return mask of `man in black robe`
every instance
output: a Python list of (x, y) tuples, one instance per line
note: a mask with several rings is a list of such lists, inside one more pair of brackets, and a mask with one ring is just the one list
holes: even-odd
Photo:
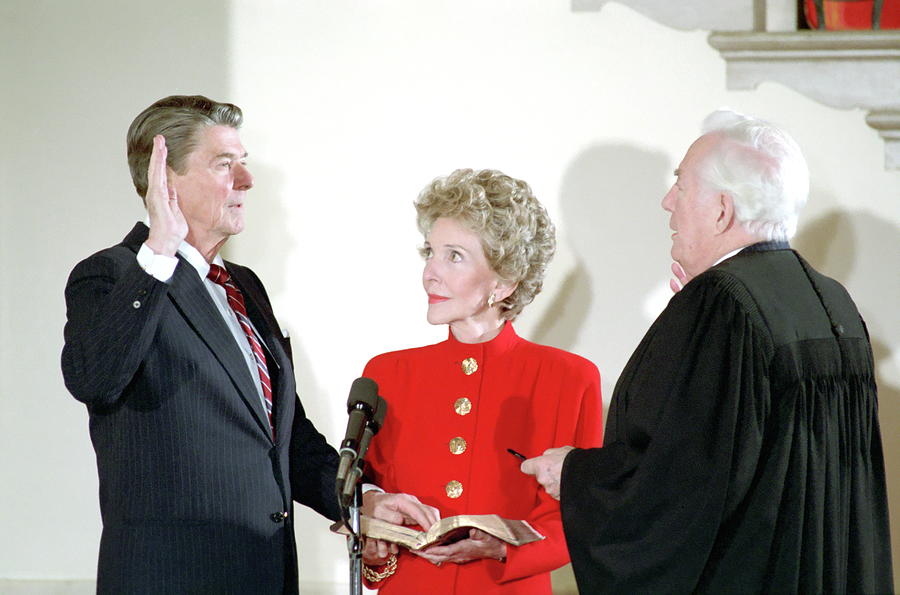
[(893, 592), (887, 500), (872, 354), (865, 323), (843, 286), (817, 272), (787, 245), (808, 192), (808, 170), (796, 142), (772, 125), (731, 112), (715, 112), (706, 121), (706, 133), (693, 144), (676, 171), (677, 180), (661, 204), (671, 215), (676, 295), (648, 331), (621, 374), (613, 395), (603, 449), (555, 448), (521, 465), (561, 502), (564, 526), (580, 593)]

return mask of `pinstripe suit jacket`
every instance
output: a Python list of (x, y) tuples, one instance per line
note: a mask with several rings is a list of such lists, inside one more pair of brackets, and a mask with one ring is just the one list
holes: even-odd
[(264, 341), (273, 388), (275, 438), (274, 442), (253, 381), (236, 343), (194, 269), (182, 260), (168, 283), (158, 281), (139, 268), (135, 254), (148, 235), (148, 228), (139, 222), (121, 244), (94, 254), (74, 267), (66, 288), (67, 317), (61, 365), (68, 390), (88, 407), (91, 437), (97, 458), (103, 530), (98, 567), (98, 591), (105, 593), (283, 593), (297, 592), (297, 566), (291, 501), (296, 500), (335, 520), (340, 515), (333, 494), (338, 455), (306, 417), (296, 393), (289, 343), (282, 336), (261, 282), (250, 269), (226, 262), (226, 267), (244, 294), (249, 316)]

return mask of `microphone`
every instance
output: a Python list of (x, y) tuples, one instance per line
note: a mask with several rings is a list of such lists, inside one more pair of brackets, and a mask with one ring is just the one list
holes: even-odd
[(364, 430), (360, 445), (359, 460), (363, 459), (368, 448), (370, 442), (372, 438), (383, 426), (387, 411), (388, 404), (381, 396), (377, 396), (377, 404), (372, 417), (368, 422)]
[(379, 398), (377, 394), (378, 388), (376, 383), (368, 378), (363, 377), (355, 379), (351, 387), (347, 405), (349, 417), (345, 437), (342, 443), (339, 452), (341, 458), (336, 478), (336, 491), (341, 494), (353, 464), (359, 456), (361, 440), (368, 421), (371, 420)]
[(349, 477), (344, 483), (340, 492), (340, 505), (344, 507), (349, 506), (355, 487), (363, 473), (363, 459), (373, 436), (380, 430), (383, 425), (387, 410), (387, 403), (382, 397), (378, 396), (375, 409), (371, 418), (366, 424), (359, 445), (359, 453), (356, 459), (357, 464), (353, 465), (349, 472)]

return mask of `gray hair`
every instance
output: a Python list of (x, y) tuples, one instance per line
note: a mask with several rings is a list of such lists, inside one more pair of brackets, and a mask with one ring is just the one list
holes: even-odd
[(190, 96), (173, 95), (159, 100), (141, 112), (130, 125), (127, 135), (127, 157), (133, 183), (137, 192), (146, 204), (147, 175), (153, 144), (153, 138), (158, 134), (165, 136), (168, 153), (166, 164), (179, 174), (185, 173), (187, 156), (195, 149), (200, 129), (218, 124), (238, 129), (242, 123), (242, 110), (231, 103), (221, 103), (200, 95)]
[(799, 213), (806, 202), (809, 190), (809, 173), (806, 161), (797, 143), (783, 130), (767, 122), (726, 109), (711, 112), (703, 122), (703, 133), (719, 138), (718, 146), (705, 158), (701, 175), (710, 186), (731, 196), (734, 202), (736, 218), (750, 232), (763, 240), (789, 240), (796, 231)]

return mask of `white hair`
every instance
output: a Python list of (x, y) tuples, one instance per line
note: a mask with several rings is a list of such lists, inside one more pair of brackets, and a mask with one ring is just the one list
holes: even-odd
[(710, 186), (731, 196), (734, 202), (736, 219), (750, 232), (763, 240), (789, 240), (796, 231), (799, 212), (806, 202), (809, 190), (809, 173), (806, 161), (798, 145), (786, 132), (767, 122), (727, 109), (721, 109), (708, 114), (703, 123), (703, 133), (719, 138), (719, 143), (705, 160), (701, 175)]

